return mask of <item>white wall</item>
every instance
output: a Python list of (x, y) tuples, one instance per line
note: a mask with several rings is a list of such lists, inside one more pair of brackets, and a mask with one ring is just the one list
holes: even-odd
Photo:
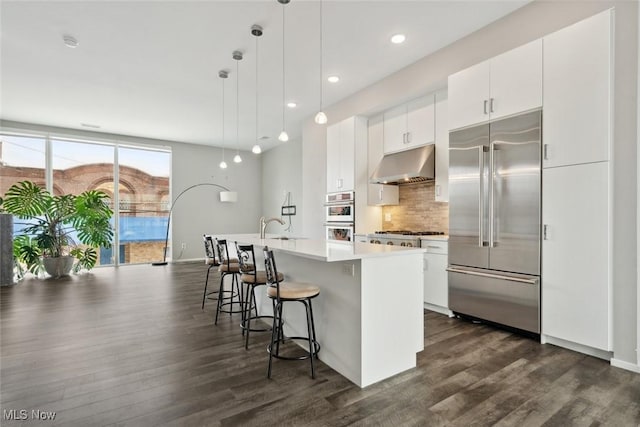
[[(533, 40), (612, 7), (616, 8), (615, 35), (614, 118), (614, 141), (613, 156), (615, 161), (613, 205), (614, 215), (613, 255), (614, 261), (613, 294), (614, 358), (636, 364), (636, 342), (638, 338), (637, 266), (638, 262), (637, 203), (638, 191), (627, 183), (637, 181), (637, 142), (636, 127), (638, 51), (638, 3), (625, 1), (583, 1), (575, 2), (538, 0), (397, 72), (342, 101), (325, 109), (330, 124), (354, 115), (369, 115), (439, 88), (446, 84), (447, 76), (462, 69)], [(303, 129), (303, 194), (306, 208), (303, 219), (305, 234), (315, 235), (321, 223), (315, 212), (321, 212), (324, 165), (320, 163), (324, 157), (324, 132), (309, 118)]]
[[(238, 192), (238, 202), (233, 204), (221, 203), (218, 196), (219, 190), (209, 186), (197, 187), (184, 194), (175, 206), (172, 217), (172, 232), (171, 237), (174, 243), (173, 259), (203, 259), (203, 251), (202, 234), (256, 232), (257, 225), (261, 210), (260, 184), (262, 175), (261, 161), (259, 157), (250, 152), (241, 152), (243, 162), (238, 165), (231, 161), (234, 152), (227, 150), (228, 169), (224, 172), (217, 166), (221, 159), (221, 149), (214, 147), (93, 132), (5, 121), (0, 121), (1, 128), (71, 136), (88, 139), (137, 144), (149, 146), (170, 147), (172, 152), (172, 172), (171, 183), (172, 201), (183, 190), (194, 184), (206, 182), (217, 183)], [(181, 243), (186, 243), (186, 250), (181, 250)], [(162, 259), (162, 253), (158, 253), (158, 259)]]
[[(291, 193), (290, 203), (296, 206), (296, 216), (282, 218), (287, 224), (282, 226), (276, 222), (269, 223), (267, 233), (279, 233), (283, 235), (303, 236), (302, 223), (303, 200), (302, 193), (302, 165), (301, 161), (302, 147), (301, 140), (285, 143), (262, 153), (262, 215), (266, 217), (281, 217), (281, 208), (285, 198), (285, 192)], [(258, 232), (258, 218), (255, 218), (254, 232)], [(289, 231), (285, 231), (289, 224), (291, 220), (291, 227)]]

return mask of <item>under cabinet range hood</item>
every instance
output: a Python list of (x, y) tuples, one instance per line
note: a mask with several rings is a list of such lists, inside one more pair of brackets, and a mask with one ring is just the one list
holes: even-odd
[(435, 146), (433, 144), (409, 150), (385, 155), (376, 169), (370, 179), (370, 183), (387, 184), (399, 184), (420, 182), (435, 179)]

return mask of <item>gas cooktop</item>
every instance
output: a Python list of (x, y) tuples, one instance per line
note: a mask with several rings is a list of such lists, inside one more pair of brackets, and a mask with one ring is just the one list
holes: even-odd
[(436, 235), (443, 235), (446, 233), (439, 231), (420, 231), (398, 230), (389, 230), (387, 231), (375, 231), (375, 234), (380, 235), (384, 235), (388, 234), (393, 235), (405, 235), (413, 236)]

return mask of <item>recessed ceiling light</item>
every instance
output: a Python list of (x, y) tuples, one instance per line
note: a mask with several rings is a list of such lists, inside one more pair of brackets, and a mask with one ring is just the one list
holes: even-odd
[(288, 102), (287, 105), (288, 106), (286, 107), (293, 108), (297, 107), (297, 103), (293, 102)]
[(336, 83), (341, 79), (338, 76), (334, 75), (330, 76), (329, 76), (327, 80), (331, 83)]
[(391, 37), (391, 42), (395, 44), (399, 44), (403, 43), (406, 39), (406, 36), (403, 34), (396, 34)]
[(79, 43), (76, 38), (70, 35), (63, 35), (63, 40), (65, 45), (70, 48), (76, 48), (79, 44)]

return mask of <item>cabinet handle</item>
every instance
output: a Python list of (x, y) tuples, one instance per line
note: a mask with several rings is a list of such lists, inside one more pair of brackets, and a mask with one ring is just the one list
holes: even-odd
[(548, 226), (549, 225), (545, 224), (543, 226), (543, 240), (548, 240)]
[(494, 103), (494, 98), (490, 98), (489, 107), (490, 114), (491, 113), (495, 112), (494, 111), (493, 105)]
[(488, 101), (486, 100), (482, 101), (484, 102), (484, 106), (483, 108), (485, 116), (487, 113), (488, 115), (487, 109), (487, 105)]
[(543, 158), (544, 160), (548, 160), (548, 144), (543, 144)]
[(436, 185), (435, 188), (435, 192), (436, 196), (441, 196), (441, 187), (440, 185)]
[(438, 249), (442, 249), (442, 247), (434, 245), (427, 245), (427, 248)]
[(407, 132), (407, 144), (411, 143), (411, 132)]
[(337, 179), (336, 185), (337, 183), (337, 188), (342, 188), (342, 179)]

